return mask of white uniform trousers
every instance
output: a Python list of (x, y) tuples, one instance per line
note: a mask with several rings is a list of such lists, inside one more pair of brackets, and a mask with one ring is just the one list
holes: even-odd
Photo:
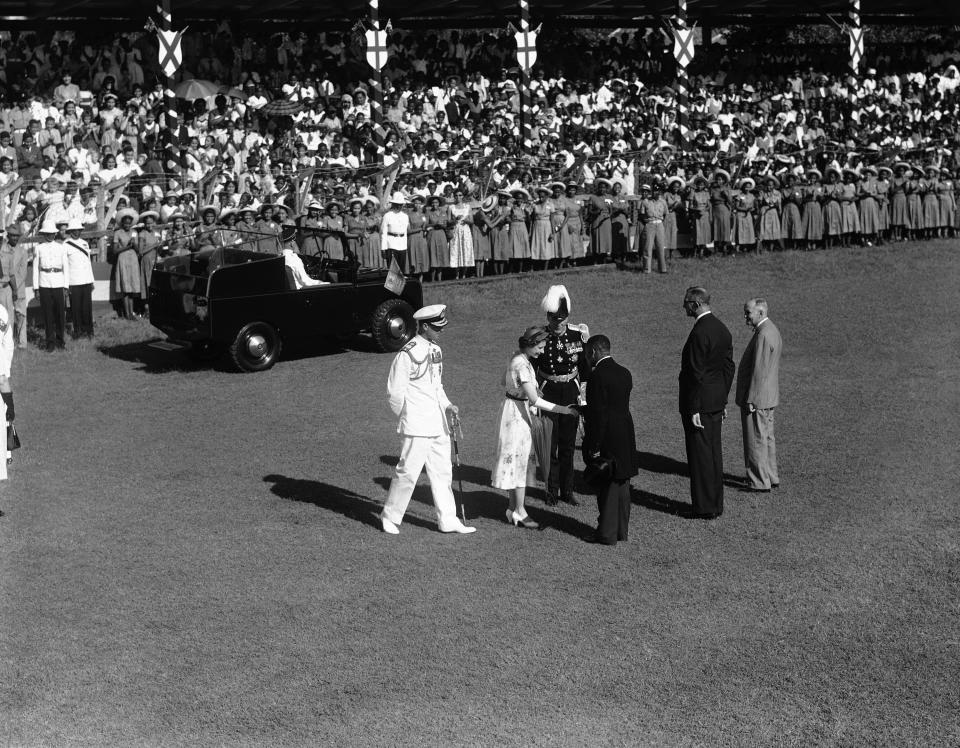
[(434, 437), (403, 435), (400, 457), (381, 516), (397, 525), (400, 525), (421, 472), (426, 467), (436, 511), (439, 529), (445, 531), (458, 522), (452, 487), (451, 441), (448, 434)]
[(741, 415), (745, 464), (748, 478), (753, 488), (762, 489), (769, 489), (780, 482), (777, 465), (774, 426), (775, 408), (757, 409), (752, 413), (746, 408), (741, 408)]

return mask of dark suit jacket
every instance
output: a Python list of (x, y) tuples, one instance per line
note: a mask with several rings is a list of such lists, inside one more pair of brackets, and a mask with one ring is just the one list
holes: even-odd
[(695, 322), (682, 351), (682, 360), (679, 378), (679, 410), (682, 415), (689, 416), (695, 413), (710, 413), (720, 411), (725, 407), (735, 371), (731, 334), (724, 324), (712, 314), (708, 313)]
[(615, 461), (614, 479), (623, 480), (638, 474), (636, 455), (636, 441), (634, 425), (629, 408), (629, 398), (632, 387), (632, 376), (629, 370), (607, 357), (598, 363), (588, 379), (586, 394), (587, 403), (584, 413), (584, 435), (582, 446), (584, 461), (588, 462), (598, 451), (602, 457), (612, 457)]

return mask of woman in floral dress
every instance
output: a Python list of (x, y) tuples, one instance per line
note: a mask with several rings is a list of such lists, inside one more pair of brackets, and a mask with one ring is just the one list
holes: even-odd
[(471, 207), (464, 202), (464, 194), (462, 190), (456, 189), (454, 197), (454, 203), (450, 207), (450, 213), (453, 223), (452, 233), (449, 245), (449, 266), (456, 269), (456, 279), (462, 279), (465, 275), (466, 269), (474, 265), (473, 241), (471, 229), (472, 211)]
[(535, 528), (539, 526), (527, 514), (524, 506), (526, 489), (530, 476), (530, 458), (532, 446), (532, 418), (540, 418), (539, 411), (576, 416), (576, 411), (569, 407), (548, 402), (541, 398), (537, 389), (536, 375), (530, 359), (542, 355), (548, 335), (543, 327), (532, 327), (527, 329), (519, 339), (519, 348), (511, 358), (504, 377), (505, 398), (500, 412), (497, 448), (491, 479), (492, 487), (509, 491), (509, 507), (506, 513), (506, 520), (516, 526)]

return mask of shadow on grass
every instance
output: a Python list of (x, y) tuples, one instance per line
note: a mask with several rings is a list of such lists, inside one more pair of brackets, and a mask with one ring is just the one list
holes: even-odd
[[(641, 470), (653, 473), (672, 475), (689, 478), (689, 470), (686, 462), (682, 462), (666, 456), (648, 452), (638, 451), (637, 455), (638, 465)], [(723, 481), (725, 486), (736, 488), (743, 486), (745, 481), (743, 477), (724, 472)]]
[[(508, 504), (506, 494), (491, 488), (476, 490), (460, 490), (460, 482), (485, 486), (489, 486), (491, 470), (470, 465), (460, 465), (453, 468), (453, 487), (459, 515), (465, 513), (467, 524), (471, 519), (485, 518), (504, 522)], [(593, 528), (574, 518), (544, 507), (531, 506), (530, 501), (544, 501), (546, 492), (540, 488), (527, 488), (527, 510), (531, 517), (540, 524), (540, 530), (551, 529), (577, 537), (582, 537), (592, 532)], [(418, 485), (412, 499), (433, 506), (429, 486)], [(381, 463), (394, 468), (398, 460), (395, 456), (381, 455)], [(389, 489), (391, 477), (378, 477), (373, 481), (385, 490)]]
[[(142, 365), (139, 370), (156, 374), (174, 371), (188, 372), (206, 369), (222, 372), (237, 373), (224, 347), (217, 355), (194, 355), (189, 347), (171, 350), (162, 350), (151, 345), (165, 340), (161, 336), (146, 340), (112, 343), (104, 342), (97, 345), (97, 350), (108, 357)], [(373, 340), (367, 336), (358, 335), (347, 339), (329, 337), (294, 341), (283, 347), (278, 363), (338, 354), (348, 350), (360, 352), (378, 352)]]
[(693, 510), (691, 504), (659, 495), (634, 487), (631, 492), (631, 499), (632, 503), (650, 510), (674, 516), (685, 518), (693, 518)]
[[(383, 503), (343, 488), (318, 481), (292, 478), (276, 474), (265, 475), (262, 481), (272, 484), (270, 489), (273, 494), (283, 499), (311, 504), (320, 508), (337, 513), (366, 525), (380, 529), (379, 514)], [(429, 528), (435, 528), (435, 522), (427, 521), (409, 513), (404, 518), (404, 523)]]

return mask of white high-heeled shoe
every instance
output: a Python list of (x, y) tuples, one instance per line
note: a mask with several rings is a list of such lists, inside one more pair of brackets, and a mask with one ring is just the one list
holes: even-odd
[(515, 526), (521, 526), (528, 529), (538, 529), (540, 525), (525, 514), (521, 515), (516, 512), (511, 510), (507, 510), (506, 515), (507, 521)]

